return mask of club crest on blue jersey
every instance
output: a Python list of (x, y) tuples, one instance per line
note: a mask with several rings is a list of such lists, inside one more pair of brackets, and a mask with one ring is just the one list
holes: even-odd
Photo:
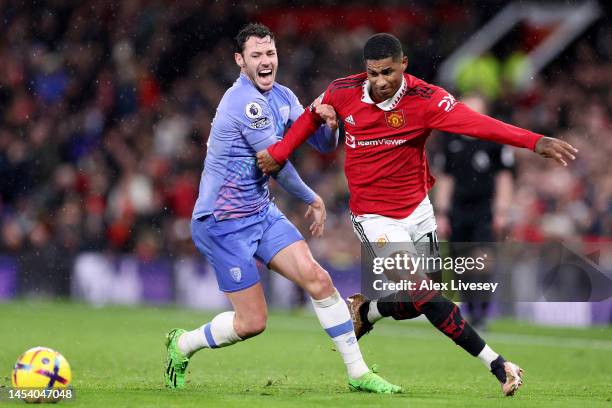
[(279, 108), (279, 112), (281, 117), (280, 120), (281, 120), (283, 124), (288, 122), (289, 121), (290, 109), (291, 109), (290, 106), (286, 105), (287, 106), (282, 106)]
[(229, 269), (230, 273), (233, 280), (237, 283), (241, 282), (242, 278), (242, 276), (241, 269), (238, 267), (234, 267)]

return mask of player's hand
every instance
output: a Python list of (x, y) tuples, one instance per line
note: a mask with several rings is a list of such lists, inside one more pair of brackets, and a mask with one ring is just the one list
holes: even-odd
[(261, 171), (267, 174), (272, 174), (277, 172), (281, 169), (281, 165), (276, 162), (270, 155), (267, 149), (265, 149), (256, 153), (257, 160), (257, 164)]
[(337, 115), (334, 109), (331, 105), (325, 104), (319, 104), (321, 103), (315, 105), (315, 112), (325, 121), (327, 126), (333, 131), (334, 131), (338, 128), (338, 124)]
[(324, 93), (323, 93), (317, 97), (312, 103), (311, 106), (315, 108), (321, 104), (324, 96)]
[(324, 232), (324, 225), (326, 218), (326, 210), (325, 205), (321, 197), (317, 195), (314, 202), (310, 204), (307, 211), (305, 215), (306, 218), (313, 217), (313, 222), (309, 228), (312, 235), (317, 238), (322, 236)]
[(564, 166), (567, 166), (567, 160), (575, 160), (574, 154), (578, 152), (578, 150), (568, 143), (560, 139), (548, 137), (541, 137), (536, 144), (535, 152), (546, 158), (552, 158)]

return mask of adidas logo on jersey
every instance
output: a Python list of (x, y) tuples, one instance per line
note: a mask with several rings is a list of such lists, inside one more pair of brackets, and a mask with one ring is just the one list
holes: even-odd
[(350, 116), (346, 117), (345, 122), (351, 125), (355, 126), (355, 122), (352, 116), (353, 115), (348, 115)]

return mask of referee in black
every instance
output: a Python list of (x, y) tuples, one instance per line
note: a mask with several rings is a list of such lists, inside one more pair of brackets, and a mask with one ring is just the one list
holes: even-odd
[[(487, 243), (505, 239), (508, 233), (508, 211), (512, 196), (515, 168), (512, 148), (507, 146), (472, 138), (443, 135), (437, 139), (443, 144), (434, 158), (434, 165), (441, 173), (436, 184), (434, 205), (438, 228), (438, 237), (450, 240), (453, 256), (478, 256), (486, 251)], [(488, 298), (480, 296), (476, 298), (465, 297), (461, 299), (466, 303), (468, 319), (477, 330), (486, 329), (486, 320), (488, 315), (490, 302)], [(485, 100), (476, 94), (462, 99), (469, 107), (483, 114), (488, 114)], [(461, 276), (462, 281), (486, 282), (492, 272), (490, 262), (481, 273)], [(469, 243), (474, 245), (456, 244), (451, 243)]]

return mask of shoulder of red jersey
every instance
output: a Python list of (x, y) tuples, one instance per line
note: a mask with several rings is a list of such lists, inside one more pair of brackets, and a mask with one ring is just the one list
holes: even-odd
[(405, 79), (408, 85), (406, 95), (415, 97), (426, 100), (430, 100), (436, 92), (443, 89), (435, 85), (430, 84), (423, 80), (419, 78), (413, 76), (409, 74), (404, 74)]
[[(346, 99), (346, 92), (352, 95), (357, 92), (362, 92), (363, 83), (367, 79), (367, 75), (365, 72), (353, 75), (337, 79), (331, 82), (324, 92), (310, 105), (310, 110), (314, 112), (314, 103), (325, 103), (333, 105), (336, 108), (344, 103)], [(343, 96), (339, 100), (338, 98), (339, 94)]]
[(367, 74), (364, 72), (361, 73), (337, 79), (331, 82), (331, 83), (328, 87), (326, 92), (334, 93), (334, 92), (345, 89), (351, 89), (358, 88), (362, 87), (364, 82), (367, 78)]
[(439, 110), (445, 112), (449, 112), (454, 109), (458, 101), (450, 93), (440, 86), (430, 84), (419, 78), (406, 74), (405, 74), (408, 84), (409, 85), (405, 95), (413, 97), (420, 101), (424, 104), (426, 111), (435, 112)]

